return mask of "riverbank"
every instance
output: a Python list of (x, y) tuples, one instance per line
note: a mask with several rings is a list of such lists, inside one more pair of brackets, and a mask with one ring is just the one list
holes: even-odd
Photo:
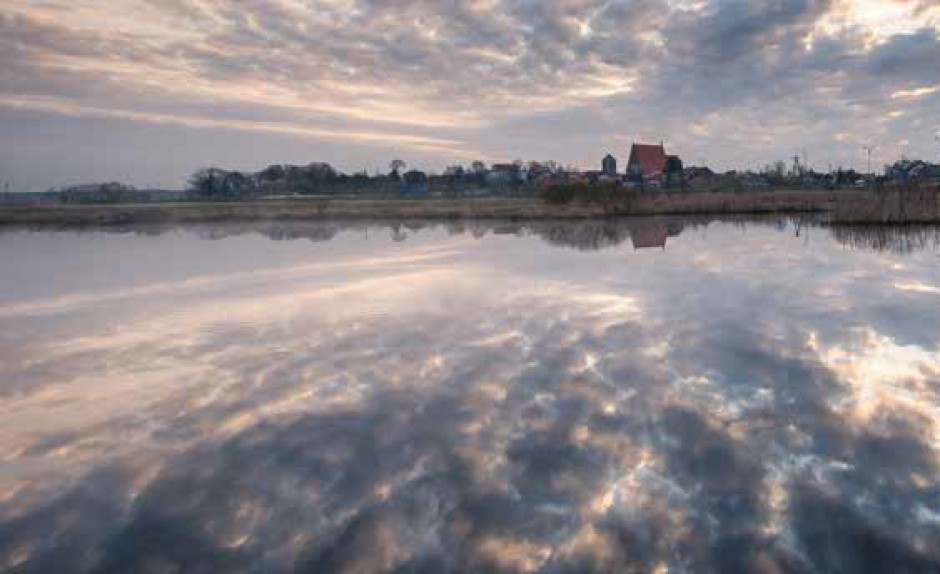
[(177, 223), (204, 223), (226, 221), (360, 219), (507, 219), (511, 220), (576, 219), (617, 216), (758, 214), (763, 213), (825, 213), (835, 222), (854, 223), (940, 222), (936, 189), (919, 195), (913, 204), (897, 194), (893, 196), (861, 190), (814, 191), (759, 191), (743, 193), (675, 193), (625, 194), (622, 199), (599, 201), (577, 201), (561, 204), (548, 203), (540, 198), (445, 198), (423, 199), (331, 199), (321, 198), (231, 202), (194, 202), (104, 205), (63, 205), (32, 207), (0, 207), (0, 225), (19, 225), (65, 227)]

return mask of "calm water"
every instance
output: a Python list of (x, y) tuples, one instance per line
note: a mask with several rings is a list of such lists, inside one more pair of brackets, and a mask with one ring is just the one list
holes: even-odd
[(258, 224), (77, 232), (7, 231), (0, 233), (0, 570), (20, 572), (445, 572), (449, 571), (518, 572), (937, 572), (940, 566), (940, 253), (936, 230), (840, 230), (773, 220), (745, 223), (639, 219), (629, 222), (443, 225)]

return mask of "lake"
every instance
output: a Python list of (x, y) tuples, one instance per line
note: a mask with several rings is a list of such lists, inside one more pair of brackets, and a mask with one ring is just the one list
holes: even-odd
[(8, 229), (0, 239), (0, 571), (27, 572), (734, 572), (938, 572), (940, 562), (940, 232), (927, 228), (829, 228), (794, 219), (708, 221), (659, 218), (573, 222), (262, 223), (69, 231)]

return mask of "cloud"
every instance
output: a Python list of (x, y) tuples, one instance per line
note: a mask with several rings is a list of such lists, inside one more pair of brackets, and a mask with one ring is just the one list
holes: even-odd
[[(685, 156), (702, 155), (722, 167), (775, 159), (799, 147), (819, 148), (820, 163), (851, 163), (858, 160), (858, 140), (897, 139), (915, 126), (862, 122), (859, 118), (886, 117), (888, 96), (936, 86), (940, 13), (932, 3), (828, 0), (670, 2), (665, 0), (463, 1), (457, 2), (322, 0), (311, 5), (293, 0), (258, 0), (235, 4), (220, 0), (124, 0), (114, 3), (11, 0), (0, 11), (0, 46), (6, 54), (0, 69), (5, 98), (68, 100), (71, 106), (144, 124), (156, 117), (180, 115), (179, 126), (239, 130), (252, 137), (247, 121), (285, 137), (300, 132), (329, 146), (383, 141), (390, 154), (410, 151), (439, 165), (458, 158), (539, 157), (592, 163), (610, 147), (619, 152), (634, 138), (664, 139)], [(593, 127), (585, 137), (571, 139), (559, 118), (581, 113)], [(936, 115), (938, 100), (929, 93), (917, 101), (920, 116)], [(932, 137), (912, 138), (911, 152), (928, 155)], [(514, 126), (532, 123), (545, 133), (537, 139), (513, 131)], [(845, 133), (844, 143), (832, 146), (831, 133)], [(689, 126), (712, 122), (709, 130), (692, 131)], [(42, 113), (65, 113), (61, 108), (44, 107)]]
[(23, 110), (52, 112), (66, 116), (122, 119), (146, 123), (177, 125), (190, 128), (205, 129), (213, 128), (247, 132), (261, 132), (324, 140), (341, 140), (350, 142), (395, 144), (418, 150), (452, 154), (467, 153), (458, 141), (387, 132), (359, 132), (350, 130), (328, 129), (282, 122), (269, 122), (223, 118), (190, 117), (161, 113), (134, 111), (121, 109), (88, 107), (69, 100), (34, 97), (29, 98), (0, 96), (0, 106)]

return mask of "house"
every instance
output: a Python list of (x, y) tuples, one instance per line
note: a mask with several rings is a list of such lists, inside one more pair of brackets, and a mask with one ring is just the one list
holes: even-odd
[(601, 171), (603, 175), (611, 177), (615, 177), (617, 173), (617, 161), (611, 154), (607, 154), (602, 160), (602, 167)]
[(487, 174), (487, 182), (491, 184), (500, 185), (509, 185), (523, 182), (523, 173), (520, 165), (516, 163), (509, 163), (507, 164), (493, 164), (490, 170)]
[(427, 195), (428, 191), (428, 177), (423, 171), (412, 170), (405, 173), (402, 177), (403, 182), (402, 195), (421, 196)]
[(547, 178), (551, 178), (553, 171), (548, 165), (534, 161), (529, 163), (526, 175), (526, 181), (531, 184), (533, 183), (537, 184)]
[(693, 167), (683, 169), (683, 179), (692, 189), (703, 189), (718, 186), (720, 178), (708, 167)]

